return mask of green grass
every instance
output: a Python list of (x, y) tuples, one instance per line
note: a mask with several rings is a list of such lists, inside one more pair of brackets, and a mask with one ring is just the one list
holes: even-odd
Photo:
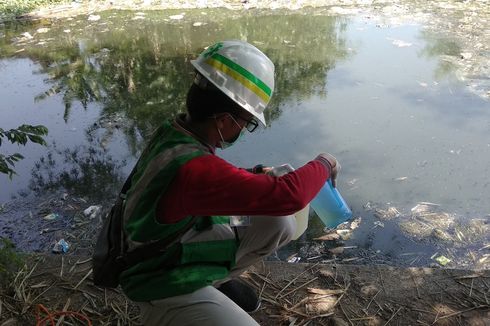
[(23, 262), (23, 258), (21, 254), (17, 252), (13, 243), (9, 240), (0, 236), (0, 290), (4, 290), (9, 288), (11, 282), (13, 281), (15, 274), (22, 264)]
[(18, 16), (29, 12), (40, 7), (60, 3), (67, 2), (67, 0), (2, 0), (0, 3), (0, 19), (12, 19)]

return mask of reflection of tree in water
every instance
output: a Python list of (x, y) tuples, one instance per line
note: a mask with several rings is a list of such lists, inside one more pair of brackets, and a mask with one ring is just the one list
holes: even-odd
[[(255, 15), (251, 13), (232, 18), (212, 17), (207, 25), (195, 28), (188, 24), (166, 23), (159, 18), (146, 20), (140, 24), (127, 24), (127, 17), (119, 16), (122, 22), (109, 19), (106, 23), (114, 25), (111, 32), (98, 33), (90, 40), (57, 44), (57, 51), (30, 51), (29, 56), (42, 65), (41, 72), (49, 75), (53, 87), (37, 99), (56, 93), (62, 94), (65, 105), (65, 120), (69, 118), (71, 104), (78, 100), (85, 108), (89, 102), (98, 101), (102, 108), (101, 119), (108, 120), (113, 116), (125, 117), (120, 125), (134, 154), (139, 150), (138, 137), (146, 135), (166, 118), (172, 117), (183, 108), (187, 89), (192, 81), (192, 67), (189, 61), (205, 47), (218, 39), (245, 39), (256, 45), (269, 55), (276, 66), (276, 89), (267, 115), (270, 122), (280, 116), (283, 105), (290, 102), (300, 102), (314, 95), (326, 96), (327, 91), (326, 78), (328, 71), (334, 67), (336, 61), (347, 56), (344, 34), (346, 23), (337, 17), (302, 15)], [(120, 25), (124, 26), (125, 30), (119, 31)]]
[(70, 42), (60, 49), (50, 52), (46, 52), (41, 49), (34, 49), (30, 56), (41, 64), (42, 68), (40, 73), (48, 73), (49, 79), (45, 82), (50, 82), (55, 84), (50, 89), (34, 98), (37, 102), (55, 94), (62, 93), (62, 97), (65, 107), (64, 118), (65, 122), (68, 120), (73, 101), (79, 101), (86, 110), (88, 103), (101, 99), (101, 91), (98, 79), (99, 76), (95, 65), (83, 51), (74, 44)]
[(74, 149), (70, 149), (58, 150), (55, 145), (53, 150), (36, 162), (32, 172), (29, 188), (39, 194), (43, 194), (47, 192), (60, 190), (69, 192), (71, 195), (87, 197), (92, 200), (96, 199), (100, 202), (104, 199), (111, 199), (118, 191), (124, 181), (122, 176), (121, 169), (124, 165), (124, 162), (116, 162), (103, 151), (92, 146), (81, 146)]
[(436, 79), (441, 79), (453, 73), (456, 68), (454, 61), (461, 59), (461, 46), (457, 43), (455, 39), (444, 36), (428, 30), (421, 31), (421, 37), (425, 42), (425, 47), (420, 51), (419, 55), (430, 59), (434, 58), (438, 58), (438, 64), (434, 74)]

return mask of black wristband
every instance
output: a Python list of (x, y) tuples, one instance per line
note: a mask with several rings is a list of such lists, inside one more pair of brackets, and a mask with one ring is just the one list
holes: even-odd
[(261, 164), (257, 164), (259, 165), (254, 166), (252, 170), (253, 173), (256, 174), (260, 174), (264, 173), (264, 168), (263, 170), (264, 166)]

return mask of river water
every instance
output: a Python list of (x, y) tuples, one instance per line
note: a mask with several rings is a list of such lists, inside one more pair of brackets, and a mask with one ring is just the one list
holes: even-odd
[[(489, 50), (466, 49), (466, 40), (454, 32), (434, 23), (440, 12), (426, 12), (403, 19), (384, 10), (369, 13), (356, 10), (344, 12), (336, 7), (293, 11), (235, 11), (223, 10), (111, 11), (56, 20), (41, 20), (34, 23), (7, 23), (0, 28), (0, 127), (6, 130), (23, 124), (44, 125), (48, 128), (47, 147), (31, 144), (21, 147), (2, 142), (2, 154), (22, 153), (26, 158), (15, 165), (17, 174), (12, 180), (0, 174), (0, 236), (10, 237), (23, 250), (49, 251), (53, 242), (63, 237), (75, 242), (83, 238), (89, 247), (94, 232), (76, 233), (77, 229), (96, 225), (100, 218), (91, 220), (80, 213), (89, 206), (100, 205), (106, 209), (132, 167), (149, 133), (163, 121), (182, 111), (187, 88), (192, 80), (191, 60), (206, 46), (223, 39), (244, 39), (262, 49), (276, 65), (276, 90), (268, 115), (268, 127), (247, 135), (231, 148), (217, 154), (237, 165), (247, 167), (260, 163), (271, 166), (286, 163), (299, 167), (321, 152), (332, 152), (343, 165), (337, 186), (352, 209), (357, 223), (341, 226), (350, 233), (336, 242), (319, 242), (311, 239), (325, 233), (314, 212), (310, 212), (310, 228), (305, 236), (279, 253), (278, 258), (306, 261), (384, 262), (399, 265), (430, 265), (440, 255), (452, 260), (447, 266), (489, 268), (489, 249), (490, 119), (488, 77), (485, 72), (472, 70), (475, 57), (484, 57), (477, 64), (488, 69)], [(447, 220), (435, 225), (414, 213), (421, 202), (429, 202), (430, 213)], [(59, 214), (58, 220), (45, 220), (45, 216), (53, 211)], [(343, 253), (331, 254), (330, 247), (342, 247)], [(450, 238), (434, 237), (434, 230), (441, 233)], [(445, 15), (448, 21), (462, 19)], [(485, 22), (489, 11), (480, 14)]]

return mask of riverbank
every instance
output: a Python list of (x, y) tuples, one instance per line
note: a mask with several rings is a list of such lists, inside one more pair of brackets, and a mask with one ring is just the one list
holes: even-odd
[[(319, 325), (457, 325), (485, 325), (490, 318), (490, 307), (488, 299), (490, 271), (433, 269), (429, 268), (397, 268), (384, 265), (364, 266), (308, 264), (291, 264), (280, 262), (266, 262), (253, 267), (242, 278), (257, 289), (263, 302), (261, 309), (252, 316), (262, 325)], [(88, 319), (95, 325), (109, 324), (138, 325), (138, 309), (117, 290), (105, 290), (92, 285), (90, 258), (82, 256), (36, 255), (29, 257), (27, 265), (17, 272), (9, 292), (0, 293), (0, 325), (32, 325), (37, 318), (46, 318), (48, 313), (65, 312), (65, 323), (76, 317), (86, 323)], [(57, 315), (56, 319), (64, 318)]]
[[(156, 10), (179, 9), (197, 9), (224, 8), (233, 10), (250, 9), (283, 9), (296, 10), (308, 7), (343, 6), (368, 6), (373, 4), (375, 0), (349, 0), (345, 1), (325, 0), (296, 0), (292, 1), (284, 0), (196, 0), (170, 0), (166, 1), (146, 0), (85, 0), (83, 1), (76, 1), (56, 5), (50, 4), (38, 6), (38, 9), (32, 11), (26, 15), (26, 18), (47, 17), (56, 18), (65, 17), (96, 12), (106, 10)], [(391, 0), (384, 1), (376, 1), (377, 4), (399, 2)]]
[(68, 3), (68, 0), (37, 0), (33, 1), (29, 0), (8, 0), (0, 2), (0, 21), (5, 20), (10, 20), (15, 19), (31, 12), (40, 8), (45, 8), (54, 7), (62, 3)]
[(18, 0), (11, 3), (0, 8), (0, 17), (3, 15), (5, 19), (13, 19), (17, 17), (22, 19), (63, 18), (103, 11), (106, 10), (157, 10), (180, 9), (197, 9), (224, 8), (233, 10), (252, 9), (283, 9), (296, 10), (307, 7), (319, 7), (339, 5), (370, 5), (375, 1), (371, 0), (352, 0), (348, 1), (320, 0), (289, 1), (285, 0), (267, 0), (263, 1), (255, 0), (183, 0), (156, 1), (148, 0), (106, 0), (102, 1), (94, 0), (75, 1), (69, 2), (65, 0), (48, 0), (32, 2)]

